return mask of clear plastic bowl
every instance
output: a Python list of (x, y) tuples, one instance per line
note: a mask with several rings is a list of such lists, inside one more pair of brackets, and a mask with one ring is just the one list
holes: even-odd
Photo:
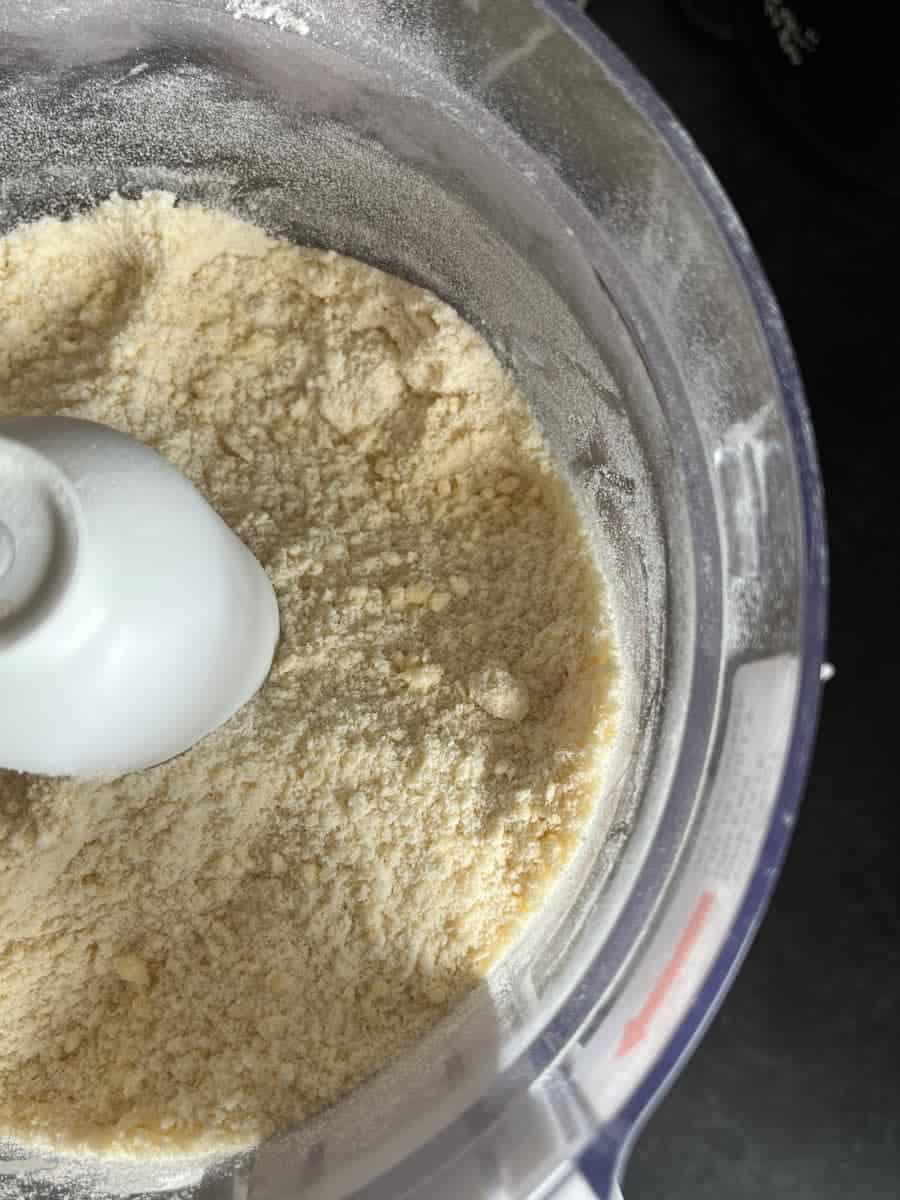
[(761, 916), (791, 832), (814, 732), (824, 631), (826, 564), (821, 490), (800, 379), (776, 304), (732, 208), (684, 131), (620, 54), (565, 0), (441, 0), (412, 4), (229, 0), (32, 0), (0, 10), (0, 230), (47, 213), (70, 213), (108, 195), (157, 187), (235, 211), (297, 241), (335, 247), (429, 286), (481, 327), (516, 375), (580, 495), (610, 576), (629, 696), (609, 788), (578, 857), (508, 958), (448, 1021), (392, 1068), (301, 1129), (227, 1164), (185, 1160), (147, 1164), (74, 1162), (9, 1145), (0, 1168), (0, 1195), (129, 1194), (266, 1198), (548, 1196), (576, 1187), (581, 1160), (599, 1195), (609, 1194), (636, 1130), (713, 1013)]

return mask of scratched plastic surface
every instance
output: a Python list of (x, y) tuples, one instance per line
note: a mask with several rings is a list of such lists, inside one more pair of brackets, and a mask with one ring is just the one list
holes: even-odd
[(629, 66), (565, 0), (444, 0), (393, 7), (391, 20), (372, 2), (257, 5), (271, 20), (232, 19), (238, 0), (34, 0), (0, 8), (1, 167), (0, 230), (49, 211), (65, 214), (117, 189), (129, 195), (153, 185), (232, 208), (296, 239), (334, 246), (429, 284), (486, 329), (531, 399), (553, 446), (580, 489), (597, 538), (612, 563), (632, 694), (614, 779), (599, 821), (568, 877), (505, 967), (421, 1048), (335, 1109), (237, 1162), (179, 1161), (135, 1166), (62, 1160), (9, 1145), (0, 1166), (0, 1196), (177, 1195), (185, 1200), (498, 1197), (610, 1195), (631, 1137), (712, 1013), (762, 913), (794, 821), (815, 721), (825, 592), (824, 534), (814, 450), (795, 365), (779, 314), (735, 216), (684, 133)]

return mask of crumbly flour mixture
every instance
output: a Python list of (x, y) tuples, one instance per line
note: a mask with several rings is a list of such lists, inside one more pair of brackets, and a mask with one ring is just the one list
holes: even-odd
[(247, 1143), (330, 1104), (428, 1029), (489, 967), (565, 860), (592, 805), (615, 717), (615, 660), (602, 586), (567, 487), (555, 472), (524, 402), (481, 337), (435, 296), (351, 259), (278, 242), (242, 221), (152, 192), (136, 203), (113, 198), (87, 216), (24, 227), (0, 241), (0, 416), (56, 411), (104, 422), (152, 444), (196, 483), (267, 568), (280, 601), (282, 637), (270, 678), (258, 696), (224, 727), (165, 766), (92, 784), (0, 773), (0, 1129), (25, 1138), (135, 1151)]

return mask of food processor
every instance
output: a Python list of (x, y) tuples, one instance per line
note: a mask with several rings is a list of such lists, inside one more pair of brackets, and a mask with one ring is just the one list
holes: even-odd
[(29, 0), (0, 10), (0, 234), (23, 221), (81, 211), (109, 195), (159, 189), (249, 218), (276, 235), (353, 255), (434, 290), (484, 333), (513, 374), (575, 490), (603, 564), (618, 628), (623, 707), (606, 789), (573, 861), (507, 956), (447, 1019), (398, 1061), (327, 1112), (241, 1156), (143, 1161), (79, 1158), (23, 1146), (2, 1146), (0, 1198), (129, 1195), (306, 1200), (613, 1195), (632, 1139), (717, 1007), (762, 914), (793, 828), (814, 732), (824, 637), (826, 566), (822, 497), (801, 383), (779, 312), (737, 217), (686, 133), (624, 58), (567, 0), (332, 0)]

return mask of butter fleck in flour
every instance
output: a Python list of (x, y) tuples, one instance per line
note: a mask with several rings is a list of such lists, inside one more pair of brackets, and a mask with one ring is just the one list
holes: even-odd
[(561, 867), (592, 806), (615, 717), (615, 661), (603, 589), (569, 491), (552, 465), (525, 403), (481, 337), (435, 296), (353, 260), (273, 240), (249, 224), (151, 192), (138, 203), (113, 198), (82, 218), (26, 226), (0, 241), (0, 416), (58, 412), (104, 422), (155, 446), (196, 484), (264, 564), (278, 595), (283, 633), (270, 678), (259, 695), (227, 724), (181, 757), (151, 770), (98, 784), (0, 774), (0, 1128), (21, 1138), (134, 1152), (250, 1142), (327, 1106), (422, 1034), (488, 969)]

